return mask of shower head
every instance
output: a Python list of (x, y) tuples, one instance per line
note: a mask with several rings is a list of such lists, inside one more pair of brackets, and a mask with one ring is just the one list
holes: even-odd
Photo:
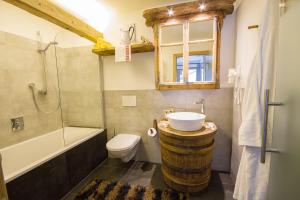
[(47, 49), (52, 45), (54, 45), (59, 44), (55, 41), (48, 43), (48, 45), (43, 49), (39, 49), (38, 52), (41, 53), (47, 51)]

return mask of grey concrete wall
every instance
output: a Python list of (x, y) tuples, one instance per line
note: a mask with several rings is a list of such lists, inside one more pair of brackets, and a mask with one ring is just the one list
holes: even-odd
[[(226, 171), (230, 171), (231, 144), (232, 132), (232, 88), (222, 88), (224, 89), (208, 90), (196, 90), (174, 91), (140, 90), (105, 91), (105, 107), (108, 132), (108, 139), (113, 136), (114, 130), (118, 133), (130, 133), (137, 134), (142, 136), (142, 144), (137, 156), (137, 159), (144, 160), (157, 163), (161, 163), (160, 148), (158, 138), (149, 138), (146, 134), (148, 128), (152, 127), (153, 121), (155, 119), (160, 120), (163, 116), (163, 110), (172, 107), (182, 110), (200, 112), (200, 106), (193, 103), (202, 98), (206, 99), (205, 106), (207, 120), (212, 120), (218, 127), (218, 132), (215, 138), (214, 154), (212, 168), (216, 170)], [(122, 96), (133, 95), (137, 97), (137, 107), (122, 107), (121, 102)]]

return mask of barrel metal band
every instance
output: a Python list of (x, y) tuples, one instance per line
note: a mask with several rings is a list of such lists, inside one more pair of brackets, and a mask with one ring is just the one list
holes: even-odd
[(212, 146), (214, 144), (214, 140), (212, 140), (212, 142), (208, 144), (200, 146), (194, 147), (196, 146), (189, 146), (179, 145), (175, 145), (166, 141), (164, 141), (160, 140), (160, 143), (164, 146), (171, 146), (176, 147), (183, 148), (187, 150), (200, 150), (205, 149)]
[(166, 167), (171, 169), (177, 172), (186, 173), (191, 173), (195, 174), (199, 173), (204, 172), (207, 170), (210, 170), (211, 162), (206, 166), (200, 168), (194, 169), (187, 169), (181, 168), (174, 166), (173, 166), (166, 161), (167, 160), (162, 159), (163, 166), (164, 164)]
[(188, 183), (183, 180), (179, 179), (178, 178), (178, 177), (173, 176), (165, 171), (165, 169), (162, 169), (162, 174), (163, 172), (164, 177), (175, 183), (179, 185), (182, 185), (188, 187), (199, 187), (200, 185), (207, 184), (209, 182), (210, 176), (208, 176), (200, 182), (196, 183), (191, 183), (193, 182)]

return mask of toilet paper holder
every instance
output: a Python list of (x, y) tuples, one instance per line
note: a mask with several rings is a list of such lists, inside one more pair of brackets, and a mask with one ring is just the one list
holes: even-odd
[(153, 121), (153, 128), (157, 130), (158, 126), (157, 125), (157, 120), (155, 118)]
[(155, 118), (153, 121), (153, 126), (152, 127), (148, 129), (147, 134), (148, 136), (153, 138), (158, 134), (157, 125), (157, 121)]

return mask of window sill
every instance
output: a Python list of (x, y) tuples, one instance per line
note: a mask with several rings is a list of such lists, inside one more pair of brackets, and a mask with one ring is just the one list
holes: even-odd
[(178, 84), (174, 85), (160, 84), (156, 85), (156, 89), (159, 90), (183, 90), (200, 89), (218, 89), (220, 88), (220, 84), (218, 83), (206, 83), (196, 84), (190, 83), (192, 84)]

